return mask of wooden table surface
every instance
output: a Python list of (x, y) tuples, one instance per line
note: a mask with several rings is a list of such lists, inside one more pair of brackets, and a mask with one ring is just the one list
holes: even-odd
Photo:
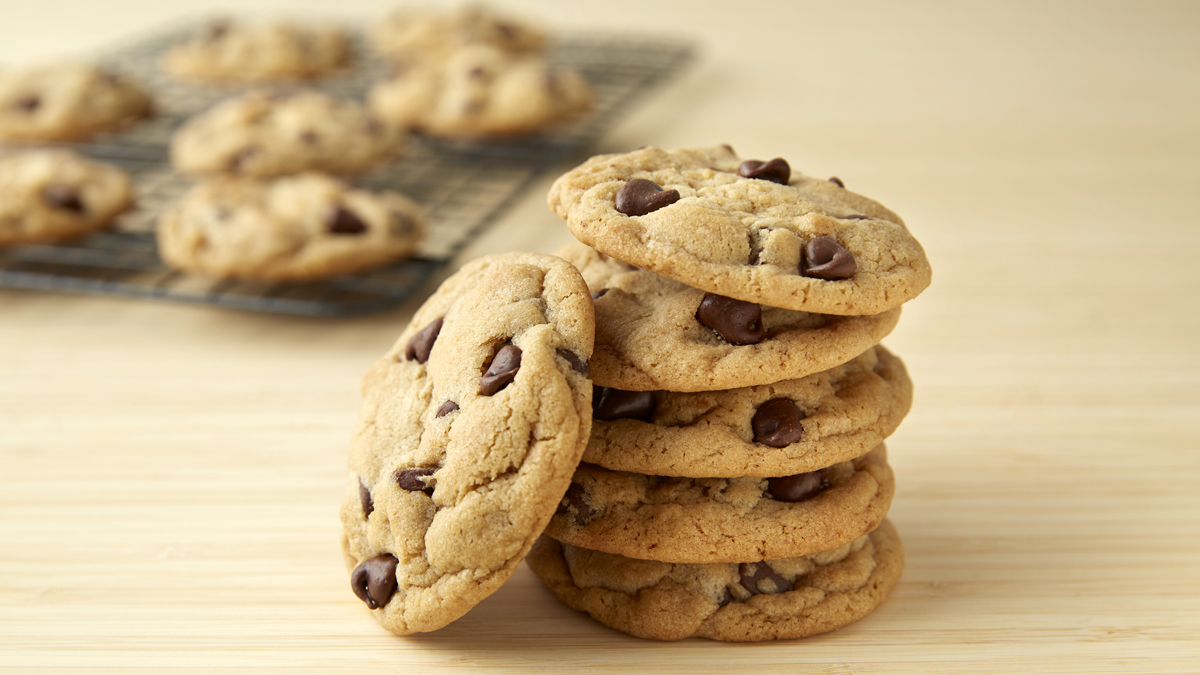
[[(739, 646), (701, 640), (661, 643), (620, 635), (555, 602), (526, 567), (460, 621), (433, 634), (399, 639), (380, 628), (350, 591), (337, 544), (347, 442), (358, 407), (358, 379), (403, 328), (414, 306), (360, 318), (325, 320), (281, 317), (136, 300), (0, 291), (0, 668), (32, 672), (69, 669), (236, 669), (337, 672), (448, 672), (475, 665), (506, 672), (556, 672), (582, 668), (623, 672), (1200, 673), (1200, 63), (1200, 3), (958, 3), (605, 3), (576, 7), (532, 0), (513, 7), (564, 28), (620, 28), (693, 37), (704, 46), (698, 64), (610, 132), (596, 151), (732, 143), (745, 157), (784, 157), (805, 174), (835, 175), (900, 212), (930, 253), (935, 284), (909, 306), (887, 345), (906, 360), (918, 390), (913, 411), (888, 444), (899, 485), (891, 515), (907, 545), (907, 571), (890, 600), (867, 619), (837, 632), (801, 641)], [(206, 6), (200, 3), (46, 1), (0, 8), (0, 61), (13, 62), (99, 48)], [(464, 256), (516, 249), (550, 252), (570, 236), (544, 205), (547, 176)], [(320, 13), (336, 5), (309, 1), (292, 9)], [(388, 6), (376, 1), (355, 7), (366, 18)]]

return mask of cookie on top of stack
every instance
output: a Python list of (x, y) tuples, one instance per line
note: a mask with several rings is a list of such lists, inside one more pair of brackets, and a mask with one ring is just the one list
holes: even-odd
[(580, 270), (594, 297), (597, 336), (591, 366), (594, 417), (589, 445), (553, 520), (526, 560), (557, 598), (612, 627), (642, 637), (668, 640), (696, 636), (733, 641), (795, 638), (839, 628), (868, 614), (885, 599), (903, 571), (903, 545), (886, 516), (895, 487), (883, 440), (895, 430), (911, 404), (912, 386), (901, 361), (877, 343), (896, 326), (901, 306), (930, 283), (930, 267), (922, 249), (896, 214), (871, 200), (851, 192), (838, 180), (795, 175), (784, 159), (742, 161), (729, 146), (669, 152), (656, 148), (594, 158), (557, 179), (548, 200), (579, 240), (557, 252)]

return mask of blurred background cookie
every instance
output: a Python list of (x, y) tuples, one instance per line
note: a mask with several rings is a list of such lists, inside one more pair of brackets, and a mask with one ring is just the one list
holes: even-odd
[(402, 59), (419, 55), (445, 56), (459, 48), (471, 44), (484, 44), (508, 53), (537, 52), (545, 48), (547, 40), (542, 30), (526, 22), (498, 15), (483, 7), (475, 6), (451, 10), (401, 10), (376, 23), (369, 33), (372, 46), (384, 56)]
[(163, 68), (170, 74), (181, 78), (208, 81), (255, 81), (320, 77), (351, 61), (351, 49), (344, 33), (340, 28), (282, 22), (251, 24), (221, 20), (209, 24), (191, 38), (167, 50), (162, 59)]
[(118, 168), (88, 160), (70, 151), (58, 150), (32, 150), (0, 158), (0, 245), (47, 241), (89, 232), (105, 226), (132, 204), (132, 189), (129, 177)]
[(87, 64), (58, 64), (24, 69), (0, 69), (0, 139), (21, 140), (80, 140), (98, 131), (115, 129), (150, 113), (151, 103), (149, 95), (133, 83), (106, 70)]

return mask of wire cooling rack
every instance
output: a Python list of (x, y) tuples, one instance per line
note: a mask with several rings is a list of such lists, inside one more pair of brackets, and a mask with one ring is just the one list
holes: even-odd
[[(418, 136), (410, 139), (403, 157), (355, 181), (368, 187), (392, 189), (411, 197), (425, 208), (430, 222), (429, 234), (415, 257), (372, 271), (309, 283), (268, 283), (212, 280), (167, 268), (158, 257), (153, 227), (160, 213), (183, 196), (193, 182), (172, 170), (169, 160), (169, 139), (174, 130), (190, 116), (249, 87), (196, 85), (171, 79), (158, 68), (162, 51), (197, 30), (192, 26), (163, 33), (101, 56), (102, 63), (137, 80), (155, 97), (156, 115), (119, 132), (99, 135), (81, 144), (58, 144), (129, 171), (137, 191), (138, 203), (107, 231), (46, 245), (0, 247), (0, 287), (129, 296), (216, 305), (244, 310), (307, 315), (344, 315), (374, 311), (398, 304), (414, 293), (476, 235), (509, 207), (536, 178), (557, 163), (579, 155), (640, 98), (650, 93), (689, 62), (693, 50), (686, 41), (586, 35), (563, 36), (552, 47), (550, 61), (579, 69), (596, 89), (596, 109), (586, 118), (554, 132), (510, 140), (450, 141)], [(372, 55), (361, 36), (355, 35), (356, 64), (310, 86), (340, 97), (362, 99), (374, 82), (387, 78), (388, 65)]]

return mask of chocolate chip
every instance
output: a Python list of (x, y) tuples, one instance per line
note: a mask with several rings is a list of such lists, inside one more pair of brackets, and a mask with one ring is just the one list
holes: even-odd
[(244, 147), (231, 157), (229, 165), (229, 171), (236, 172), (240, 170), (246, 162), (257, 154), (257, 149), (254, 147)]
[(650, 180), (642, 179), (633, 179), (628, 182), (618, 192), (615, 199), (616, 210), (628, 216), (641, 216), (655, 211), (678, 201), (680, 197), (678, 190), (674, 189), (665, 191), (658, 185)]
[(383, 554), (360, 563), (351, 573), (351, 584), (354, 594), (371, 609), (376, 609), (387, 604), (394, 593), (397, 585), (395, 573), (398, 563), (397, 558), (390, 554)]
[(328, 232), (335, 234), (360, 234), (367, 231), (367, 225), (352, 212), (342, 206), (336, 206), (326, 211), (325, 223)]
[(743, 177), (754, 179), (760, 179), (785, 185), (789, 182), (791, 172), (789, 164), (783, 158), (775, 158), (766, 162), (755, 160), (744, 161), (739, 167), (738, 174)]
[(359, 484), (359, 495), (364, 517), (370, 516), (374, 509), (373, 501), (369, 490), (360, 477)]
[(589, 364), (573, 352), (560, 348), (555, 352), (570, 364), (573, 370), (582, 374), (585, 376), (589, 375)]
[(203, 38), (210, 41), (215, 41), (221, 39), (228, 33), (230, 26), (227, 22), (218, 22), (209, 25)]
[(363, 125), (363, 130), (368, 134), (372, 136), (378, 136), (383, 133), (384, 128), (381, 123), (373, 119), (368, 119)]
[(856, 262), (853, 255), (830, 236), (818, 236), (808, 242), (804, 249), (801, 272), (803, 276), (827, 280), (837, 280), (851, 278), (856, 272)]
[(765, 331), (761, 318), (761, 305), (709, 293), (703, 297), (695, 315), (700, 323), (714, 330), (724, 339), (733, 345), (749, 345), (758, 343), (765, 337)]
[(828, 180), (842, 188), (846, 188), (844, 182), (838, 177), (834, 176), (829, 178)]
[(727, 587), (723, 591), (722, 596), (718, 598), (717, 603), (719, 607), (723, 607), (733, 601), (733, 597)]
[(815, 496), (830, 486), (823, 478), (821, 471), (815, 471), (795, 475), (769, 478), (767, 492), (774, 500), (786, 502), (802, 502)]
[(440, 418), (459, 409), (458, 404), (453, 401), (448, 400), (439, 407), (435, 415), (436, 418)]
[(444, 322), (444, 317), (440, 317), (429, 324), (411, 338), (406, 347), (405, 356), (407, 360), (415, 360), (423, 365), (428, 359), (432, 349)]
[(597, 300), (606, 294), (610, 290), (607, 288), (603, 288), (599, 290), (592, 293), (593, 300)]
[(772, 447), (785, 447), (800, 440), (803, 433), (802, 419), (806, 416), (792, 400), (785, 398), (777, 398), (766, 401), (759, 407), (752, 419), (751, 424), (754, 435), (754, 441)]
[(468, 71), (468, 76), (473, 79), (483, 79), (487, 75), (487, 71), (482, 66), (478, 66)]
[(52, 184), (44, 187), (41, 193), (43, 201), (52, 207), (77, 213), (85, 213), (85, 207), (81, 200), (79, 192), (74, 188), (66, 185)]
[(480, 394), (487, 396), (493, 395), (513, 381), (520, 367), (522, 351), (516, 345), (506, 344), (496, 354), (480, 382)]
[(27, 113), (31, 113), (37, 110), (41, 104), (41, 98), (36, 95), (27, 95), (18, 99), (14, 102), (13, 107)]
[(870, 220), (873, 218), (867, 215), (855, 214), (851, 214), (853, 215), (837, 216), (835, 217), (842, 220)]
[(562, 514), (571, 514), (576, 524), (581, 526), (585, 525), (593, 519), (598, 512), (585, 501), (583, 485), (572, 482), (568, 488), (556, 512)]
[(743, 587), (752, 594), (766, 594), (779, 593), (791, 590), (791, 586), (784, 578), (780, 576), (765, 562), (757, 563), (743, 563), (739, 565), (740, 582)]
[(543, 85), (546, 91), (552, 95), (560, 94), (560, 79), (557, 71), (550, 69), (545, 69), (543, 76)]
[(650, 423), (656, 407), (656, 399), (653, 392), (634, 392), (605, 387), (593, 387), (593, 415), (595, 419), (610, 421), (620, 419), (634, 419)]
[(427, 485), (421, 478), (425, 476), (431, 476), (437, 469), (435, 468), (416, 468), (410, 469), (397, 470), (393, 474), (393, 478), (402, 489), (415, 492), (419, 491), (423, 492), (432, 497), (434, 488)]
[(511, 24), (504, 22), (496, 22), (494, 25), (495, 28), (505, 40), (512, 40), (516, 38), (518, 34), (516, 27)]
[(409, 236), (415, 229), (415, 224), (411, 218), (400, 212), (391, 212), (389, 218), (389, 231), (392, 236), (401, 237)]
[(311, 130), (306, 130), (299, 134), (299, 140), (306, 145), (314, 145), (317, 140), (317, 134)]

